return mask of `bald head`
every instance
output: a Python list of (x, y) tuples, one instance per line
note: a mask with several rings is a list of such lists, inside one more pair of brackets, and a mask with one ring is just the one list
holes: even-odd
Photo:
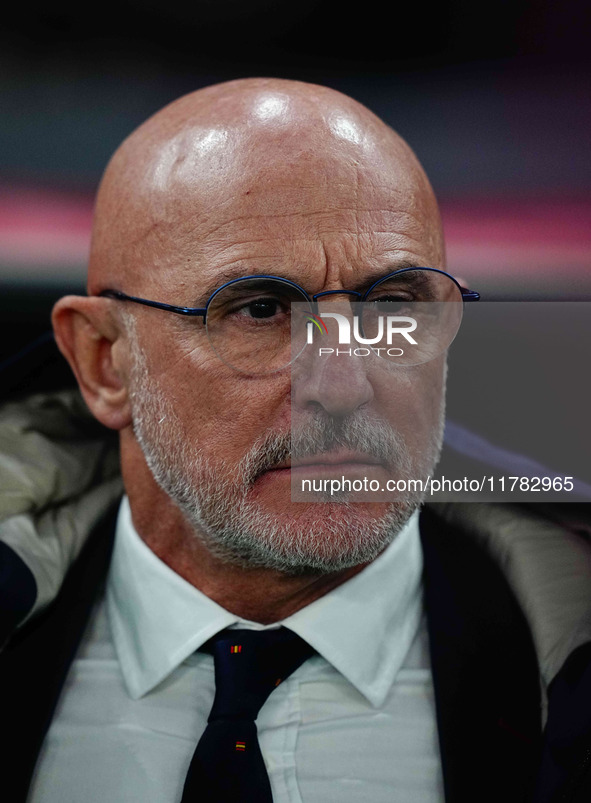
[[(392, 130), (361, 104), (332, 89), (298, 82), (270, 79), (247, 79), (212, 86), (184, 96), (158, 112), (135, 131), (115, 153), (103, 177), (97, 201), (89, 270), (89, 293), (112, 287), (130, 292), (159, 292), (161, 273), (182, 268), (198, 272), (210, 256), (211, 248), (223, 242), (239, 216), (284, 217), (287, 235), (295, 219), (310, 218), (310, 237), (317, 235), (319, 222), (326, 213), (340, 214), (343, 226), (360, 227), (353, 205), (368, 206), (362, 191), (376, 186), (391, 197), (393, 207), (399, 198), (405, 213), (421, 221), (420, 237), (434, 267), (444, 266), (443, 242), (437, 205), (427, 177), (409, 146)], [(179, 294), (174, 303), (190, 303)], [(178, 276), (179, 292), (185, 278)]]

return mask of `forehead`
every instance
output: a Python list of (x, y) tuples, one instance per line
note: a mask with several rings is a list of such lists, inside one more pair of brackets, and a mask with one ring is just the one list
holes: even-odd
[[(437, 209), (419, 171), (403, 151), (381, 150), (373, 142), (363, 145), (312, 136), (264, 141), (260, 136), (246, 148), (243, 139), (226, 132), (215, 134), (210, 130), (202, 135), (193, 132), (188, 144), (186, 131), (181, 142), (171, 143), (157, 166), (161, 185), (153, 179), (141, 247), (152, 270), (141, 278), (144, 288), (148, 282), (152, 292), (175, 292), (178, 303), (192, 303), (196, 289), (214, 289), (219, 283), (247, 274), (270, 273), (292, 279), (313, 290), (359, 281), (411, 264), (441, 267)], [(211, 159), (202, 160), (203, 139), (211, 150)]]

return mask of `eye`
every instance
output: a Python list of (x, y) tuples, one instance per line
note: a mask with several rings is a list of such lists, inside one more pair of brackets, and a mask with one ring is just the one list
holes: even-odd
[(260, 296), (255, 298), (243, 299), (237, 301), (228, 309), (227, 314), (235, 316), (244, 321), (257, 321), (275, 323), (286, 320), (289, 315), (290, 309), (289, 302), (283, 299), (272, 296)]
[(261, 298), (250, 302), (242, 307), (241, 312), (244, 314), (249, 314), (251, 317), (259, 319), (270, 318), (272, 317), (281, 311), (281, 306), (278, 300), (273, 298)]
[(379, 296), (368, 300), (373, 304), (376, 311), (388, 314), (392, 314), (408, 307), (412, 303), (413, 299), (398, 294), (385, 292)]

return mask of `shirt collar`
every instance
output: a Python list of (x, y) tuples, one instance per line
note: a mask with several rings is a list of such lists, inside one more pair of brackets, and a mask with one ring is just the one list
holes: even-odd
[(418, 522), (418, 510), (379, 557), (349, 580), (284, 620), (283, 624), (294, 631), (309, 643), (344, 676), (376, 707), (382, 704), (408, 652), (418, 630), (422, 613), (422, 579), (423, 561)]
[[(378, 558), (352, 578), (281, 622), (302, 637), (355, 686), (375, 706), (381, 705), (401, 666), (418, 629), (422, 609), (421, 590), (422, 559), (417, 512)], [(246, 622), (211, 600), (161, 561), (140, 538), (133, 525), (128, 501), (126, 496), (122, 502), (117, 523), (114, 552), (107, 584), (107, 606), (115, 647), (128, 692), (134, 700), (149, 692), (207, 640), (222, 629), (235, 625), (260, 629), (259, 624)]]
[(127, 688), (131, 697), (136, 700), (151, 690), (214, 634), (236, 622), (238, 618), (211, 600), (161, 561), (139, 536), (133, 526), (128, 498), (124, 496), (117, 520), (114, 551), (107, 583), (107, 608), (116, 651)]

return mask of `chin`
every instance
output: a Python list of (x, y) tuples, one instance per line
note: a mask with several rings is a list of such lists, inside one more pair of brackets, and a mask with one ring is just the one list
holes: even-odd
[(206, 509), (184, 511), (192, 524), (195, 535), (206, 547), (210, 553), (222, 561), (245, 568), (265, 568), (291, 575), (332, 573), (371, 562), (390, 544), (418, 506), (418, 501), (385, 504), (324, 502), (311, 504), (291, 503), (284, 505), (281, 512), (267, 509), (259, 501), (244, 499), (239, 506), (221, 508), (219, 504)]

